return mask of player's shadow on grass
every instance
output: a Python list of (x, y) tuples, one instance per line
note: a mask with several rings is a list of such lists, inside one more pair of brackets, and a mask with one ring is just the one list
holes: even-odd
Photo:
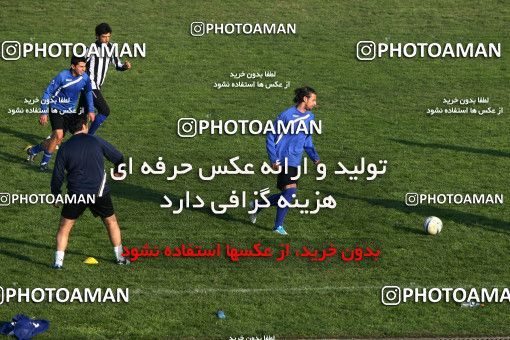
[(423, 236), (423, 230), (406, 226), (400, 224), (396, 224), (395, 226), (394, 224), (394, 228), (406, 233), (418, 235)]
[[(48, 250), (48, 258), (51, 258), (54, 250), (54, 247), (46, 244), (23, 240), (0, 236), (0, 244), (13, 244), (17, 246), (20, 252), (14, 252), (2, 249), (0, 249), (0, 255), (4, 255), (10, 257), (27, 262), (28, 262), (46, 267), (50, 267), (51, 263), (49, 262), (43, 262), (35, 260), (28, 256), (22, 255), (23, 251), (23, 247), (35, 248)], [(76, 251), (71, 250), (67, 250), (66, 253), (80, 256), (85, 257), (90, 256)], [(107, 262), (113, 260), (106, 258), (95, 256), (96, 258)]]
[(0, 249), (0, 255), (2, 255), (13, 258), (23, 261), (28, 262), (42, 266), (47, 267), (51, 266), (49, 262), (44, 263), (33, 259), (28, 256), (20, 254), (21, 253), (8, 251), (9, 250)]
[(450, 220), (460, 224), (469, 225), (481, 225), (486, 226), (498, 232), (510, 232), (510, 221), (506, 221), (480, 215), (457, 211), (457, 210), (438, 207), (426, 206), (407, 207), (403, 201), (388, 199), (358, 197), (347, 194), (336, 192), (327, 192), (335, 197), (336, 199), (359, 200), (370, 204), (374, 206), (378, 206), (395, 210), (406, 213), (414, 213), (422, 215), (423, 217), (432, 216), (437, 216), (444, 220)]
[[(39, 162), (37, 159), (34, 163), (30, 163), (26, 161), (26, 153), (22, 152), (19, 154), (23, 156), (17, 156), (1, 151), (0, 152), (0, 159), (4, 160), (7, 162), (12, 163), (16, 163), (20, 164), (26, 168), (24, 169), (31, 171), (39, 173), (41, 173), (41, 171), (39, 167)], [(54, 169), (50, 168), (45, 172), (49, 173), (51, 179), (51, 174), (53, 170)], [(50, 180), (49, 178), (48, 181)]]
[(398, 139), (390, 138), (390, 140), (395, 142), (409, 146), (415, 146), (427, 148), (444, 149), (448, 150), (464, 152), (480, 154), (485, 154), (490, 156), (503, 157), (510, 157), (510, 153), (505, 151), (497, 150), (476, 148), (467, 146), (452, 145), (436, 143), (423, 143), (414, 141)]
[(23, 140), (27, 143), (30, 144), (37, 144), (41, 142), (41, 141), (44, 137), (28, 133), (26, 133), (15, 130), (5, 127), (0, 127), (0, 133), (7, 134)]
[[(26, 159), (20, 156), (13, 155), (9, 153), (2, 151), (0, 151), (0, 158), (5, 161), (9, 163), (26, 163)], [(20, 150), (20, 155), (27, 155), (21, 153), (22, 150)], [(0, 147), (4, 147), (2, 146), (0, 146)]]
[[(182, 197), (166, 192), (162, 192), (148, 188), (133, 184), (118, 181), (116, 182), (110, 183), (112, 195), (139, 202), (151, 202), (158, 205), (165, 203), (163, 196), (165, 195), (173, 202), (178, 202)], [(248, 215), (246, 212), (246, 219), (237, 218), (232, 215), (227, 213), (219, 215), (214, 213), (209, 206), (197, 209), (190, 209), (187, 211), (191, 213), (195, 212), (202, 213), (227, 222), (237, 222), (244, 225), (261, 229), (267, 231), (271, 229), (264, 228), (248, 221)]]
[[(26, 168), (28, 170), (37, 172), (41, 172), (38, 165), (39, 164), (37, 161), (33, 163), (28, 163), (25, 157), (26, 157), (26, 153), (22, 150), (21, 149), (19, 155), (13, 155), (9, 153), (1, 151), (0, 152), (0, 159), (1, 159), (9, 163), (15, 163), (20, 164)], [(51, 169), (47, 171), (51, 174)]]

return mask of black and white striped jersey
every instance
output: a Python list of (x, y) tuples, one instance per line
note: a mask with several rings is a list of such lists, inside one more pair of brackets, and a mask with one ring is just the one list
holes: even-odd
[[(96, 41), (95, 44), (99, 53), (88, 53), (89, 55), (86, 62), (87, 68), (87, 73), (89, 74), (92, 86), (92, 89), (100, 89), (105, 80), (108, 69), (110, 63), (115, 65), (116, 70), (120, 71), (124, 71), (127, 69), (123, 67), (123, 64), (120, 60), (115, 50), (115, 46), (110, 43), (105, 44), (106, 46), (103, 50), (102, 45), (99, 41)], [(106, 51), (112, 52), (114, 53), (104, 53)]]

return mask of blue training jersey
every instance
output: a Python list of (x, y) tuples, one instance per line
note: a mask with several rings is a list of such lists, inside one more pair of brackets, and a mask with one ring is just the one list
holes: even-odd
[(67, 188), (69, 194), (94, 194), (100, 197), (109, 192), (109, 189), (106, 182), (107, 175), (104, 169), (104, 156), (117, 166), (123, 162), (123, 155), (110, 144), (98, 137), (84, 133), (80, 133), (72, 136), (69, 140), (62, 144), (58, 151), (51, 181), (51, 192), (55, 195), (61, 193), (61, 187), (64, 181), (65, 174), (67, 173)]
[(65, 114), (76, 112), (76, 107), (81, 91), (84, 90), (86, 96), (88, 112), (94, 112), (92, 88), (89, 76), (85, 73), (80, 76), (73, 76), (72, 71), (69, 69), (61, 72), (53, 79), (45, 90), (42, 97), (41, 104), (41, 108), (42, 114), (48, 114), (48, 104), (51, 103), (51, 107), (64, 112)]
[[(280, 133), (274, 134), (271, 132), (266, 135), (266, 148), (271, 164), (278, 163), (283, 164), (286, 157), (288, 166), (298, 167), (301, 163), (303, 151), (305, 151), (314, 163), (320, 158), (314, 147), (311, 134), (296, 129), (295, 133)], [(304, 120), (307, 132), (311, 132), (310, 122), (314, 120), (314, 115), (311, 111), (301, 112), (294, 106), (280, 113), (274, 123), (275, 129), (278, 125), (278, 121), (282, 121), (285, 126), (301, 124), (304, 124), (300, 122)]]

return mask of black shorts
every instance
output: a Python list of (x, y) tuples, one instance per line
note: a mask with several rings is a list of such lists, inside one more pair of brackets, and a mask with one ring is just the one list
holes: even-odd
[[(97, 89), (93, 89), (93, 104), (94, 106), (97, 110), (98, 114), (103, 114), (101, 115), (107, 116), (110, 114), (110, 110), (108, 105), (106, 101), (102, 95), (101, 91)], [(86, 101), (86, 97), (84, 93), (82, 92), (80, 96), (78, 107), (79, 107), (79, 111), (78, 112), (87, 114)]]
[(277, 188), (280, 190), (284, 190), (285, 185), (294, 184), (298, 184), (298, 179), (294, 180), (290, 178), (293, 177), (297, 176), (297, 167), (289, 166), (288, 165), (287, 173), (285, 173), (285, 169), (286, 168), (282, 167), (282, 171), (278, 174), (277, 181)]
[(49, 117), (52, 130), (53, 131), (59, 129), (63, 130), (65, 135), (65, 131), (69, 131), (69, 126), (70, 118), (74, 115), (76, 115), (76, 113), (62, 113), (62, 111), (49, 107)]
[(107, 218), (114, 214), (114, 209), (112, 201), (109, 192), (101, 197), (96, 196), (94, 204), (79, 203), (73, 204), (64, 204), (62, 209), (61, 216), (67, 219), (76, 220), (86, 210), (87, 206), (95, 217)]

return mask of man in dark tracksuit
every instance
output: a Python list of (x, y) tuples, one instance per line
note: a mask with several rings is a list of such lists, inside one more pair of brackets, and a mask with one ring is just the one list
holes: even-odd
[(75, 115), (69, 125), (69, 131), (74, 134), (67, 142), (63, 143), (58, 152), (56, 159), (51, 182), (51, 190), (54, 195), (60, 194), (65, 175), (67, 172), (67, 181), (68, 195), (95, 195), (95, 204), (79, 203), (65, 203), (62, 209), (59, 230), (56, 237), (57, 247), (55, 258), (54, 268), (61, 269), (63, 264), (64, 254), (67, 247), (70, 232), (76, 220), (88, 207), (95, 216), (101, 217), (106, 227), (115, 252), (117, 264), (126, 264), (130, 262), (122, 256), (121, 232), (116, 218), (107, 183), (103, 157), (105, 157), (117, 166), (123, 163), (123, 155), (111, 145), (100, 138), (88, 134), (86, 115)]

